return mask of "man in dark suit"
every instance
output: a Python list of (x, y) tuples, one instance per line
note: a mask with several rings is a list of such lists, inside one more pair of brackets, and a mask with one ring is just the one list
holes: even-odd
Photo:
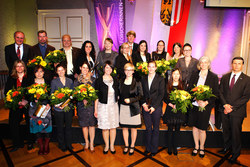
[(48, 38), (47, 36), (47, 32), (43, 30), (39, 30), (41, 31), (38, 31), (37, 36), (38, 34), (38, 44), (35, 45), (31, 47), (29, 55), (29, 60), (35, 58), (37, 56), (42, 56), (43, 58), (44, 59), (49, 52), (50, 51), (54, 51), (55, 49), (54, 47), (48, 44), (47, 43)]
[[(136, 53), (137, 50), (139, 45), (138, 44), (134, 42), (136, 37), (136, 33), (133, 31), (129, 31), (129, 33), (128, 31), (126, 35), (127, 37), (127, 43), (129, 44), (130, 48), (130, 50), (129, 55), (132, 56), (132, 54)], [(119, 54), (121, 54), (121, 45), (119, 48)]]
[(14, 61), (19, 60), (19, 59), (25, 62), (25, 64), (26, 64), (28, 60), (28, 56), (30, 45), (28, 45), (23, 43), (25, 38), (25, 37), (24, 33), (20, 31), (16, 31), (14, 34), (15, 43), (11, 44), (12, 45), (7, 45), (5, 48), (5, 59), (7, 66), (9, 70), (9, 75), (11, 72), (13, 67)]
[[(37, 32), (38, 38), (38, 44), (35, 45), (30, 48), (29, 57), (28, 59), (31, 60), (35, 58), (37, 56), (42, 56), (43, 60), (45, 58), (47, 54), (51, 51), (54, 51), (55, 49), (54, 47), (48, 44), (47, 43), (48, 38), (47, 36), (47, 32), (43, 30), (41, 30)], [(52, 80), (54, 75), (56, 75), (51, 71), (49, 70), (45, 70), (45, 74), (44, 77), (49, 83)], [(33, 71), (31, 70), (28, 71), (29, 75), (33, 75)]]
[(66, 55), (66, 62), (64, 62), (67, 66), (67, 73), (66, 71), (67, 76), (73, 80), (77, 77), (76, 71), (77, 65), (77, 59), (78, 57), (81, 53), (81, 49), (74, 47), (72, 47), (72, 43), (70, 35), (66, 34), (62, 36), (62, 40), (63, 48), (60, 49), (62, 52), (63, 50)]
[(244, 74), (242, 71), (244, 60), (242, 57), (234, 57), (232, 61), (232, 72), (224, 75), (221, 80), (220, 85), (220, 99), (225, 110), (222, 113), (222, 126), (223, 130), (224, 148), (218, 152), (224, 155), (227, 151), (232, 150), (232, 156), (230, 159), (231, 164), (235, 162), (240, 154), (241, 146), (241, 139), (242, 125), (243, 121), (246, 116), (246, 105), (249, 100), (250, 96), (250, 77)]

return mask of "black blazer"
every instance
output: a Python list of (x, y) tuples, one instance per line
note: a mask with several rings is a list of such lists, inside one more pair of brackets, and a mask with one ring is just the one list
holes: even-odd
[(165, 82), (163, 77), (157, 74), (155, 74), (155, 76), (152, 82), (150, 89), (149, 90), (148, 79), (148, 74), (147, 76), (143, 76), (141, 80), (143, 91), (143, 95), (144, 95), (142, 99), (141, 100), (141, 104), (148, 103), (146, 102), (150, 101), (150, 105), (156, 109), (159, 107), (162, 107), (162, 101), (164, 96), (165, 88)]
[[(15, 48), (15, 43), (10, 45), (9, 45), (5, 47), (5, 59), (7, 66), (9, 70), (9, 73), (11, 73), (13, 67), (14, 61), (19, 60), (19, 58), (17, 56)], [(24, 44), (23, 45), (23, 51), (22, 62), (23, 60), (26, 65), (28, 61), (29, 49), (30, 51), (30, 45)]]
[[(108, 98), (108, 87), (103, 81), (103, 76), (99, 77), (95, 82), (95, 89), (99, 91), (97, 92), (99, 101), (101, 103), (107, 104)], [(118, 81), (114, 76), (113, 79), (113, 84), (112, 86), (115, 92), (115, 100), (117, 103), (118, 99), (119, 87), (119, 83)]]
[[(132, 55), (132, 60), (135, 67), (137, 65), (135, 64), (139, 62), (143, 62), (143, 61), (141, 57), (140, 52), (137, 52)], [(151, 56), (148, 52), (146, 55), (146, 60), (148, 63), (151, 59)]]
[(176, 68), (180, 68), (182, 73), (182, 78), (184, 82), (185, 83), (189, 83), (191, 75), (199, 70), (197, 68), (198, 60), (192, 57), (192, 58), (188, 67), (186, 67), (185, 60), (185, 58), (182, 58), (178, 59), (178, 61), (176, 65)]
[(119, 54), (116, 58), (115, 62), (115, 66), (117, 71), (118, 78), (120, 79), (125, 77), (124, 68), (124, 66), (125, 64), (131, 62), (127, 60), (123, 54)]
[[(77, 69), (77, 60), (79, 56), (81, 53), (81, 49), (74, 47), (72, 47), (72, 56), (73, 70), (73, 74), (75, 74), (77, 70), (78, 73), (80, 69)], [(62, 63), (65, 63), (67, 66), (67, 59)], [(65, 52), (63, 48), (61, 48), (60, 51), (64, 51)]]
[[(129, 107), (130, 105), (130, 112), (131, 116), (134, 116), (139, 114), (140, 112), (140, 107), (139, 100), (142, 98), (143, 94), (142, 87), (141, 83), (136, 81), (137, 80), (133, 78), (130, 88), (130, 93), (129, 97), (130, 101)], [(119, 91), (121, 91), (124, 85), (124, 80), (126, 79), (121, 79), (119, 83), (120, 83), (119, 86)], [(122, 98), (120, 97), (120, 99), (124, 99)]]
[[(37, 56), (42, 56), (42, 54), (39, 47), (39, 44), (37, 44), (35, 45), (30, 48), (29, 57), (28, 59), (30, 60), (36, 57)], [(52, 46), (47, 44), (46, 52), (45, 53), (45, 57), (50, 51), (54, 51), (55, 49), (56, 48)]]
[(158, 54), (157, 52), (152, 52), (152, 58), (154, 61), (157, 60), (165, 59), (166, 61), (167, 52), (162, 52), (162, 54)]
[[(8, 76), (7, 82), (6, 82), (4, 91), (5, 95), (6, 95), (8, 91), (14, 88), (15, 90), (17, 87), (17, 79), (10, 76)], [(31, 85), (31, 78), (26, 76), (24, 76), (21, 84), (21, 87), (25, 88)]]
[(220, 91), (220, 98), (222, 105), (229, 104), (233, 106), (233, 110), (229, 115), (237, 117), (246, 117), (246, 105), (249, 100), (250, 96), (250, 77), (246, 75), (242, 72), (233, 87), (231, 91), (229, 88), (229, 84), (231, 73), (231, 72), (226, 74), (221, 78), (220, 87), (219, 85)]
[[(212, 87), (212, 93), (217, 97), (212, 97), (209, 99), (208, 100), (208, 104), (205, 108), (206, 111), (211, 111), (211, 109), (215, 106), (215, 102), (216, 98), (219, 98), (219, 87), (218, 76), (212, 72), (210, 71), (208, 71), (208, 72), (204, 86), (205, 85), (206, 85), (210, 87), (211, 89)], [(190, 82), (188, 89), (189, 93), (193, 87), (194, 89), (194, 85), (198, 85), (197, 84), (199, 77), (199, 73), (201, 71), (199, 71), (197, 72), (196, 72), (191, 75)]]

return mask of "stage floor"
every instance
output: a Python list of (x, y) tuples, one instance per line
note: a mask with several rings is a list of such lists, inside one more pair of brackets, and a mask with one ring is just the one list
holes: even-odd
[[(9, 109), (4, 108), (4, 104), (3, 100), (0, 100), (0, 124), (8, 124)], [(247, 105), (247, 115), (249, 116), (244, 119), (242, 127), (242, 131), (246, 132), (250, 132), (250, 100)], [(72, 126), (75, 127), (79, 127), (77, 115), (76, 117), (76, 113), (74, 117), (73, 116), (73, 121)], [(167, 127), (164, 123), (163, 125), (162, 119), (160, 125), (160, 130), (167, 130)], [(181, 130), (182, 131), (188, 131), (193, 130), (189, 127), (187, 126), (183, 127), (182, 125)], [(213, 110), (211, 114), (210, 121), (213, 125), (214, 123), (214, 114)], [(214, 131), (221, 131), (221, 130), (214, 127)], [(144, 123), (141, 128), (142, 129), (146, 129)], [(212, 131), (211, 125), (208, 130), (208, 131)], [(163, 106), (163, 111), (165, 107), (166, 106)]]

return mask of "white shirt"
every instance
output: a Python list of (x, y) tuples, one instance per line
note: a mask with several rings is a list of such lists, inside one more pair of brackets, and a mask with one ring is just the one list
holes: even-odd
[(149, 75), (148, 77), (148, 81), (149, 91), (153, 80), (155, 76), (155, 73), (154, 76), (150, 79)]
[(235, 76), (235, 80), (234, 84), (235, 84), (242, 72), (237, 73), (237, 74), (233, 72), (232, 71), (229, 82), (229, 87), (231, 83), (231, 81), (234, 75), (237, 75)]
[(144, 62), (148, 61), (146, 60), (146, 56), (144, 56), (140, 55), (143, 61)]
[(64, 48), (64, 50), (66, 55), (67, 63), (67, 73), (68, 75), (72, 75), (73, 73), (73, 67), (72, 52), (72, 46), (70, 49), (66, 51)]
[[(23, 54), (23, 44), (21, 44), (19, 48), (20, 52), (20, 60), (22, 60)], [(18, 46), (15, 42), (15, 50), (17, 54)]]

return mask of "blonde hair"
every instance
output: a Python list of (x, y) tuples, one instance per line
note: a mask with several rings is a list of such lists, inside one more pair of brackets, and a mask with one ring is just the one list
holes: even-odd
[(131, 30), (132, 31), (127, 32), (126, 36), (128, 37), (129, 35), (133, 35), (136, 39), (136, 33), (135, 32)]
[(130, 67), (133, 68), (133, 71), (135, 67), (134, 66), (132, 63), (126, 63), (124, 66), (124, 70)]
[(11, 77), (16, 78), (18, 78), (16, 67), (18, 63), (21, 63), (23, 65), (24, 69), (24, 75), (28, 74), (27, 73), (27, 69), (25, 63), (21, 60), (16, 60), (14, 63), (11, 74)]
[(198, 70), (201, 70), (200, 63), (204, 60), (208, 62), (209, 63), (208, 68), (210, 71), (211, 67), (211, 62), (209, 57), (207, 56), (202, 56), (199, 60), (198, 64), (197, 65)]
[[(122, 44), (121, 47), (121, 52), (124, 56), (124, 52), (123, 52), (125, 45), (128, 45), (129, 46), (128, 42), (126, 42)], [(132, 64), (132, 59), (130, 55), (128, 54), (126, 56), (128, 60), (129, 58), (129, 60)]]

